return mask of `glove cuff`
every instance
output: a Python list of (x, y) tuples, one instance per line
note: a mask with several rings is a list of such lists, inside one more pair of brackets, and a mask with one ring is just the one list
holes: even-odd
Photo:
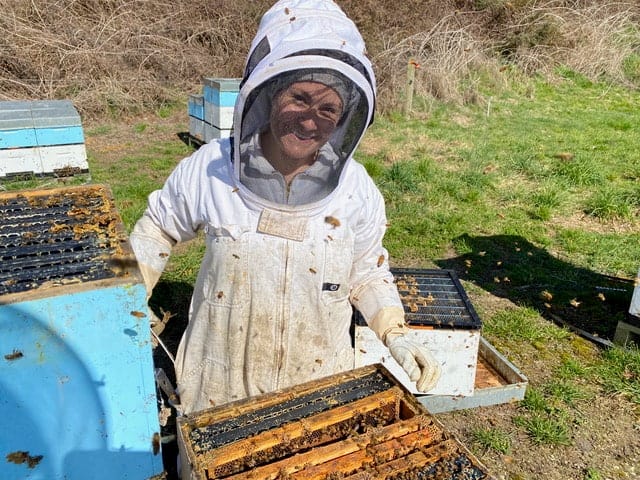
[(385, 346), (387, 345), (387, 338), (390, 338), (406, 332), (406, 325), (404, 319), (404, 308), (397, 306), (383, 307), (369, 323), (369, 327), (375, 332), (378, 338), (382, 341)]

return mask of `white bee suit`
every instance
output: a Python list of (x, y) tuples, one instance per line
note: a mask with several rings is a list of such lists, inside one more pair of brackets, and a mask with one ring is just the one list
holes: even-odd
[[(176, 371), (181, 404), (185, 413), (281, 388), (353, 368), (353, 349), (349, 330), (352, 311), (350, 299), (371, 318), (383, 306), (400, 304), (386, 265), (378, 266), (378, 257), (386, 254), (380, 244), (386, 221), (380, 195), (361, 166), (354, 163), (345, 170), (344, 180), (330, 199), (307, 211), (270, 210), (246, 203), (231, 182), (231, 172), (224, 167), (212, 176), (199, 174), (224, 159), (225, 141), (202, 146), (193, 156), (181, 163), (162, 191), (152, 194), (147, 215), (174, 239), (187, 240), (199, 228), (204, 228), (207, 249), (194, 290), (189, 323), (176, 357)], [(328, 223), (324, 217), (332, 217), (339, 222)]]
[[(387, 222), (382, 196), (362, 166), (350, 158), (373, 116), (375, 81), (359, 32), (333, 1), (279, 1), (265, 14), (253, 43), (235, 109), (233, 139), (212, 140), (180, 163), (161, 189), (150, 194), (148, 208), (131, 233), (131, 241), (150, 291), (163, 269), (173, 244), (194, 238), (199, 231), (205, 231), (206, 251), (194, 288), (187, 327), (176, 355), (175, 369), (182, 411), (187, 413), (285, 387), (353, 368), (354, 353), (349, 329), (354, 305), (380, 336), (404, 317), (382, 242)], [(277, 182), (266, 188), (260, 179), (271, 175), (254, 146), (256, 134), (266, 125), (272, 94), (283, 84), (301, 76), (323, 75), (328, 71), (350, 88), (342, 92), (346, 113), (314, 166), (293, 180), (288, 203), (276, 203), (271, 196)]]

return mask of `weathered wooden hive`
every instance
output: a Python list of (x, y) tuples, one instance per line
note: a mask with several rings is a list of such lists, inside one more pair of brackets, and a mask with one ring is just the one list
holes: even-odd
[(271, 480), (280, 478), (305, 480), (336, 479), (440, 479), (491, 479), (485, 467), (454, 437), (381, 365), (371, 365), (273, 393), (198, 412), (178, 419), (178, 433), (182, 454), (182, 462), (195, 480), (234, 479)]

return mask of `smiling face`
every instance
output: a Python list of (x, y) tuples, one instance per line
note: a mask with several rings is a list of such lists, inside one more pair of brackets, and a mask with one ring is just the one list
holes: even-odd
[(272, 164), (280, 171), (282, 166), (288, 165), (292, 166), (309, 165), (314, 161), (316, 153), (321, 146), (326, 143), (334, 130), (341, 116), (343, 107), (341, 98), (335, 90), (321, 83), (309, 81), (302, 81), (293, 83), (277, 94), (273, 101), (270, 117), (270, 129), (266, 132), (261, 140), (264, 153)]

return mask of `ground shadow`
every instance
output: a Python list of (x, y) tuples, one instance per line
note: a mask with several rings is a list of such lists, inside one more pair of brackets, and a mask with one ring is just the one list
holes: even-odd
[(454, 239), (454, 244), (459, 246), (458, 250), (471, 252), (452, 258), (435, 261), (441, 268), (454, 270), (461, 279), (470, 281), (497, 296), (508, 299), (519, 305), (534, 308), (544, 317), (552, 321), (579, 329), (591, 336), (612, 341), (618, 321), (626, 318), (633, 289), (632, 280), (603, 275), (556, 258), (544, 249), (535, 246), (522, 237), (513, 235), (471, 236), (466, 234)]
[[(181, 337), (188, 323), (188, 315), (190, 302), (193, 291), (193, 285), (185, 282), (178, 282), (162, 280), (157, 284), (149, 301), (149, 305), (158, 317), (162, 317), (162, 312), (168, 312), (171, 316), (164, 329), (159, 335), (162, 345), (156, 345), (153, 351), (154, 367), (163, 369), (171, 383), (175, 386), (175, 372), (169, 354), (175, 357)], [(172, 414), (166, 425), (161, 427), (161, 434), (163, 439), (162, 452), (166, 480), (177, 480), (179, 477), (176, 464), (178, 453), (177, 441), (175, 437), (176, 433), (176, 411), (172, 408)], [(160, 390), (157, 394), (161, 396), (169, 407), (168, 397)], [(169, 353), (164, 350), (165, 346)]]
[(205, 142), (191, 135), (190, 132), (183, 132), (185, 131), (177, 133), (178, 138), (182, 141), (188, 146), (193, 147), (195, 151), (205, 143)]

